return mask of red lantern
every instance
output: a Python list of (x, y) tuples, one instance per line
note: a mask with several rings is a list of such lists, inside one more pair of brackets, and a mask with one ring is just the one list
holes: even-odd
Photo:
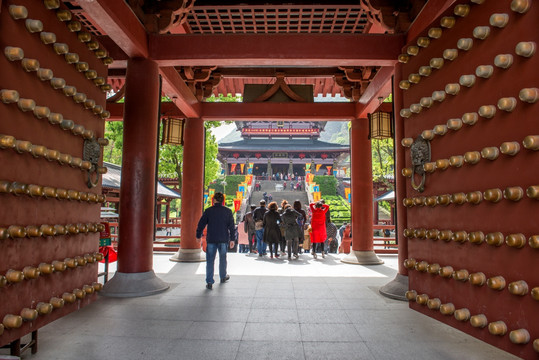
[(322, 154), (321, 155), (322, 160), (323, 159), (327, 159), (328, 155), (324, 153)]
[(298, 155), (300, 159), (301, 159), (305, 158), (305, 154), (303, 153), (301, 153)]
[(238, 157), (239, 159), (240, 154), (236, 152), (237, 153), (233, 153), (233, 157), (237, 159)]
[(255, 153), (255, 156), (258, 160), (261, 156), (261, 153)]

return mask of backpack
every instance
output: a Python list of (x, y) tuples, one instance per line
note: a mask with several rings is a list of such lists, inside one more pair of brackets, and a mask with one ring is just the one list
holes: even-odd
[(298, 225), (302, 228), (303, 228), (305, 221), (305, 220), (301, 214), (299, 214), (301, 215), (297, 217), (296, 221)]

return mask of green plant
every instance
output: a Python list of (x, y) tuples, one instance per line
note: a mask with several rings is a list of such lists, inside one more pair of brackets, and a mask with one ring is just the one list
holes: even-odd
[(314, 176), (313, 181), (320, 187), (320, 191), (323, 198), (324, 198), (328, 197), (326, 195), (335, 196), (336, 192), (337, 184), (337, 179), (333, 176), (322, 176), (316, 175), (318, 176)]
[(241, 182), (245, 181), (245, 175), (229, 175), (225, 177), (226, 184), (225, 188), (226, 192), (226, 196), (227, 195), (235, 197), (236, 195), (236, 191), (238, 191), (238, 186)]

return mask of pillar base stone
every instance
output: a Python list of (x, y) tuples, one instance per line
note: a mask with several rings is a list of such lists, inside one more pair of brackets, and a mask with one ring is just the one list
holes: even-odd
[(199, 248), (197, 249), (183, 249), (179, 248), (181, 249), (176, 253), (169, 259), (170, 261), (181, 262), (202, 262), (206, 261), (205, 253)]
[(385, 263), (377, 256), (373, 250), (367, 251), (359, 251), (351, 250), (350, 254), (341, 260), (341, 262), (345, 263), (363, 265), (377, 265)]
[(391, 281), (379, 289), (380, 294), (386, 297), (397, 300), (404, 301), (408, 301), (405, 296), (406, 291), (409, 289), (408, 276), (399, 274), (397, 273), (396, 277)]
[(153, 270), (152, 271), (137, 273), (128, 273), (116, 272), (114, 276), (104, 285), (103, 290), (98, 294), (109, 297), (120, 297), (124, 298), (131, 297), (139, 297), (157, 294), (165, 291), (169, 289), (169, 285), (156, 276)]

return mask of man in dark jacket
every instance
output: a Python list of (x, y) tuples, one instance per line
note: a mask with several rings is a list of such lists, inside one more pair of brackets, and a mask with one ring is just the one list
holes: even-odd
[(264, 243), (263, 238), (264, 233), (263, 222), (264, 216), (267, 210), (266, 208), (266, 204), (265, 200), (260, 200), (260, 206), (254, 210), (253, 214), (253, 218), (255, 222), (255, 227), (257, 246), (258, 253), (260, 257), (266, 254), (266, 243)]
[(206, 239), (207, 243), (206, 256), (206, 288), (211, 290), (214, 282), (214, 264), (217, 251), (219, 252), (219, 274), (221, 283), (228, 281), (230, 277), (227, 274), (227, 248), (230, 241), (234, 241), (235, 237), (235, 226), (232, 211), (223, 205), (224, 201), (224, 195), (218, 191), (214, 196), (212, 202), (213, 206), (205, 210), (198, 224), (196, 232), (196, 238), (200, 240), (205, 227), (208, 226)]

